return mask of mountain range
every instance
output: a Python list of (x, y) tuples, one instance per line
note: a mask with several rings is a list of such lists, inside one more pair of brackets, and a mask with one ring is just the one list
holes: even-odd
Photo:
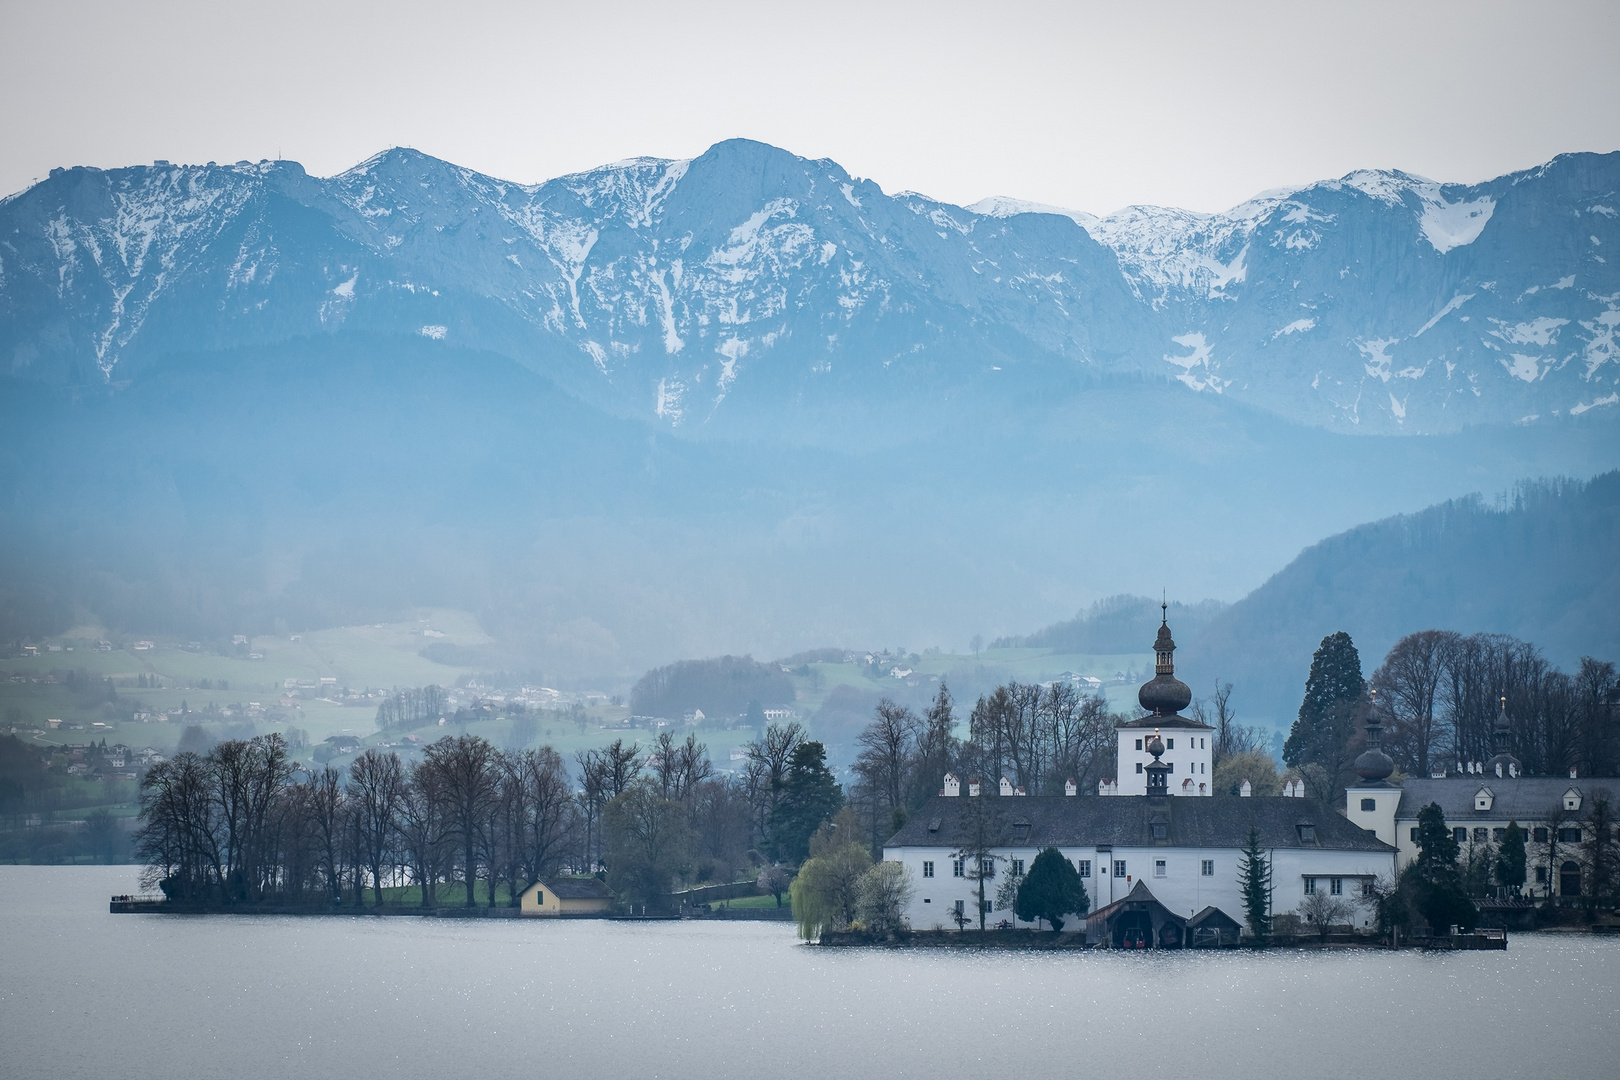
[(0, 203), (0, 636), (24, 637), (83, 621), (186, 638), (375, 620), (418, 604), (474, 609), (494, 636), (559, 682), (627, 686), (642, 670), (687, 656), (788, 654), (810, 646), (949, 646), (1038, 626), (1120, 592), (1238, 601), (1323, 536), (1534, 476), (1591, 476), (1620, 465), (1614, 341), (1620, 282), (1605, 253), (1619, 240), (1620, 154), (1578, 154), (1477, 186), (1442, 185), (1397, 173), (1364, 173), (1258, 198), (1222, 216), (1138, 207), (1100, 218), (997, 199), (961, 208), (852, 177), (836, 165), (738, 139), (687, 161), (634, 160), (532, 186), (504, 182), (407, 150), (390, 150), (335, 178), (312, 178), (293, 162), (63, 170)]
[(0, 203), (0, 356), (13, 377), (70, 385), (123, 382), (171, 352), (270, 343), (345, 329), (410, 334), (509, 356), (605, 410), (699, 433), (769, 433), (833, 442), (949, 403), (1015, 396), (1061, 372), (1137, 373), (1336, 431), (1432, 432), (1620, 409), (1615, 333), (1620, 314), (1620, 154), (1567, 154), (1533, 169), (1473, 185), (1444, 184), (1394, 171), (1369, 171), (1261, 196), (1220, 215), (1136, 206), (1101, 218), (997, 197), (963, 208), (911, 193), (890, 194), (827, 160), (808, 160), (760, 143), (732, 139), (691, 160), (636, 159), (531, 186), (501, 181), (410, 150), (392, 149), (332, 178), (313, 178), (293, 161), (63, 170)]

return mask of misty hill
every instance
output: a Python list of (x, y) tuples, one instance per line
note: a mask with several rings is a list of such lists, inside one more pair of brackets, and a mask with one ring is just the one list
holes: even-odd
[(1053, 624), (1026, 636), (1005, 637), (994, 641), (992, 647), (1018, 647), (1049, 648), (1065, 652), (1100, 654), (1132, 653), (1150, 650), (1162, 617), (1169, 617), (1177, 634), (1187, 639), (1201, 630), (1228, 605), (1220, 601), (1208, 600), (1195, 604), (1171, 603), (1166, 613), (1152, 598), (1123, 594), (1099, 600), (1071, 620)]
[(746, 714), (751, 703), (763, 706), (791, 703), (794, 699), (794, 687), (780, 665), (758, 663), (749, 657), (724, 656), (719, 658), (682, 661), (649, 671), (632, 688), (630, 706), (633, 715), (678, 719), (696, 709), (715, 719), (727, 719)]
[(1250, 722), (1263, 720), (1286, 726), (1297, 711), (1313, 651), (1325, 635), (1344, 629), (1354, 639), (1368, 675), (1400, 636), (1423, 629), (1508, 633), (1538, 645), (1554, 664), (1572, 671), (1581, 655), (1620, 659), (1620, 561), (1620, 472), (1608, 472), (1587, 482), (1561, 480), (1523, 483), (1495, 504), (1474, 496), (1360, 526), (1313, 545), (1256, 591), (1219, 614), (1197, 635), (1189, 635), (1178, 657), (1178, 674), (1203, 695), (1218, 677), (1235, 683), (1234, 704)]
[(409, 335), (513, 358), (602, 409), (689, 431), (759, 433), (817, 442), (872, 441), (992, 402), (1005, 407), (1074, 371), (1139, 374), (1187, 393), (1229, 396), (1310, 425), (1349, 431), (1444, 431), (1471, 423), (1620, 410), (1614, 335), (1620, 310), (1620, 267), (1603, 255), (1620, 241), (1620, 155), (1567, 154), (1534, 169), (1468, 187), (1375, 170), (1262, 196), (1221, 215), (1136, 206), (1105, 218), (1035, 211), (1006, 198), (960, 208), (913, 193), (889, 194), (827, 160), (808, 160), (760, 143), (732, 139), (689, 161), (637, 159), (532, 186), (500, 181), (409, 150), (391, 149), (334, 178), (311, 178), (294, 162), (63, 170), (0, 203), (0, 356), (12, 376), (59, 385), (123, 384), (166, 355), (283, 342), (339, 330)]

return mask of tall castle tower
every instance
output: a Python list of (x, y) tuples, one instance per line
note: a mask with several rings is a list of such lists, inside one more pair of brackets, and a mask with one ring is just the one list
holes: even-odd
[(1167, 624), (1167, 603), (1161, 605), (1161, 625), (1154, 645), (1155, 677), (1139, 689), (1138, 703), (1151, 715), (1117, 724), (1117, 795), (1148, 795), (1148, 768), (1156, 759), (1147, 746), (1157, 736), (1163, 745), (1158, 758), (1165, 768), (1165, 786), (1169, 795), (1209, 796), (1212, 792), (1211, 770), (1214, 729), (1205, 723), (1179, 715), (1193, 700), (1189, 686), (1175, 678), (1173, 656), (1176, 647)]

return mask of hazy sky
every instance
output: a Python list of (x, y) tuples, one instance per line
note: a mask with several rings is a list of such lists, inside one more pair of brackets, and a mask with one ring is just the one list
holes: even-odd
[(18, 190), (56, 165), (291, 158), (326, 176), (395, 143), (505, 178), (531, 182), (636, 155), (691, 157), (722, 138), (748, 136), (839, 163), (891, 191), (913, 189), (957, 203), (1001, 193), (1100, 213), (1137, 202), (1221, 210), (1259, 191), (1371, 167), (1396, 167), (1443, 180), (1474, 181), (1538, 163), (1562, 151), (1620, 149), (1620, 3), (1109, 3), (637, 3), (281, 3), (0, 1), (0, 193)]

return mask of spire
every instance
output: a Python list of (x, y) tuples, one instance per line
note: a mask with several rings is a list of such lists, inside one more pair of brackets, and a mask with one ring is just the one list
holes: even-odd
[(1522, 770), (1522, 763), (1511, 754), (1512, 724), (1506, 710), (1506, 695), (1501, 695), (1500, 700), (1499, 713), (1492, 726), (1492, 741), (1495, 754), (1489, 762), (1485, 763), (1486, 772), (1493, 772), (1500, 777), (1518, 777)]
[(1139, 702), (1141, 707), (1158, 716), (1172, 716), (1191, 703), (1192, 697), (1190, 688), (1175, 678), (1173, 656), (1176, 646), (1167, 623), (1167, 603), (1162, 603), (1162, 621), (1154, 644), (1155, 660), (1155, 677), (1139, 689)]

